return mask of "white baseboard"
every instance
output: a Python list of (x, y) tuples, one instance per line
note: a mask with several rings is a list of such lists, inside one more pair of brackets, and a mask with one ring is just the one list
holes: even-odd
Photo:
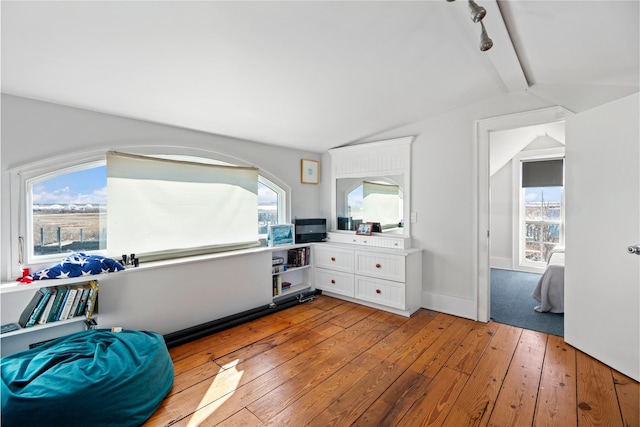
[(473, 320), (477, 320), (477, 308), (476, 301), (452, 296), (427, 292), (422, 292), (422, 307), (427, 309)]
[(499, 257), (491, 257), (490, 262), (490, 264), (491, 268), (504, 269), (509, 269), (509, 270), (513, 268), (511, 258)]

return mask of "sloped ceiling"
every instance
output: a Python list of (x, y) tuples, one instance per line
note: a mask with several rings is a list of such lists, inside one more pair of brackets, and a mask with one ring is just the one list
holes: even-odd
[(565, 145), (565, 121), (557, 122), (500, 131), (492, 132), (490, 138), (490, 176), (492, 176), (517, 155), (521, 151), (526, 148), (551, 148)]
[(500, 9), (529, 85), (529, 92), (572, 111), (578, 112), (633, 93), (638, 92), (639, 83), (640, 1), (613, 1), (499, 1)]
[(527, 91), (532, 95), (577, 111), (638, 91), (639, 56), (638, 1), (511, 1), (477, 0), (488, 12), (484, 21), (495, 46), (488, 52), (478, 51), (480, 28), (470, 20), (466, 1), (427, 0), (423, 1), (182, 1), (166, 2), (144, 1), (49, 1), (39, 2), (5, 1), (1, 2), (2, 92), (82, 108), (282, 146), (320, 152), (333, 147), (366, 140), (399, 127), (510, 91)]

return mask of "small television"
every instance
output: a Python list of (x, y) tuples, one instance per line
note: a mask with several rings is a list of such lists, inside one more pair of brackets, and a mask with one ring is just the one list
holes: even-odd
[(295, 243), (321, 242), (326, 240), (327, 235), (326, 226), (326, 218), (312, 218), (300, 219), (296, 218), (294, 222), (295, 228)]

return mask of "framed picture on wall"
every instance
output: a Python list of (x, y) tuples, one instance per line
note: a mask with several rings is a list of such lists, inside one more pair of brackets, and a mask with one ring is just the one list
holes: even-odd
[(318, 184), (319, 180), (319, 162), (317, 161), (306, 159), (301, 159), (301, 182), (307, 184)]
[(364, 222), (359, 224), (356, 233), (358, 235), (371, 235), (372, 231), (372, 223), (366, 222)]

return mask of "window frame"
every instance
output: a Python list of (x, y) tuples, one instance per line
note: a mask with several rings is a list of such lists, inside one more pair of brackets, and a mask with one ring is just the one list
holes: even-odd
[[(33, 226), (33, 201), (32, 197), (33, 193), (32, 189), (35, 184), (51, 178), (83, 170), (106, 166), (106, 159), (99, 161), (94, 161), (76, 164), (68, 167), (62, 168), (40, 175), (34, 176), (28, 179), (25, 179), (24, 188), (25, 201), (24, 205), (25, 211), (25, 231), (24, 229), (25, 242), (33, 242), (35, 238)], [(33, 245), (30, 243), (23, 248), (25, 255), (26, 265), (33, 263), (45, 263), (49, 264), (60, 260), (64, 253), (60, 253), (47, 255), (35, 255)], [(104, 249), (83, 252), (106, 256), (108, 250)]]
[[(281, 185), (279, 185), (272, 180), (263, 175), (264, 171), (261, 170), (258, 175), (258, 182), (262, 184), (273, 191), (277, 194), (277, 224), (286, 224), (290, 223), (289, 219), (290, 217), (288, 207), (288, 203), (289, 197), (286, 195), (291, 193)], [(260, 239), (266, 239), (269, 232), (258, 235)]]
[[(69, 153), (56, 157), (17, 166), (8, 170), (10, 185), (10, 252), (6, 269), (8, 277), (18, 277), (22, 275), (22, 268), (28, 267), (34, 272), (60, 261), (62, 254), (33, 256), (33, 248), (27, 248), (25, 243), (33, 241), (33, 224), (31, 186), (36, 182), (59, 175), (106, 164), (106, 154), (109, 149)], [(121, 148), (133, 154), (155, 156), (202, 158), (215, 162), (246, 166), (252, 166), (249, 162), (217, 152), (188, 147), (150, 145)], [(278, 193), (278, 223), (285, 224), (290, 222), (291, 188), (279, 179), (263, 169), (259, 168), (258, 181)], [(105, 255), (108, 249), (90, 252)]]
[[(564, 147), (534, 150), (524, 150), (514, 157), (512, 161), (513, 191), (513, 218), (512, 245), (512, 268), (515, 270), (537, 273), (543, 273), (546, 267), (546, 260), (537, 262), (526, 259), (526, 224), (524, 200), (524, 190), (521, 186), (522, 180), (522, 161), (539, 161), (561, 159), (565, 159), (565, 151)], [(559, 247), (564, 246), (565, 221), (565, 189), (563, 184), (561, 195), (561, 209)], [(548, 223), (559, 223), (556, 221), (552, 221)]]

